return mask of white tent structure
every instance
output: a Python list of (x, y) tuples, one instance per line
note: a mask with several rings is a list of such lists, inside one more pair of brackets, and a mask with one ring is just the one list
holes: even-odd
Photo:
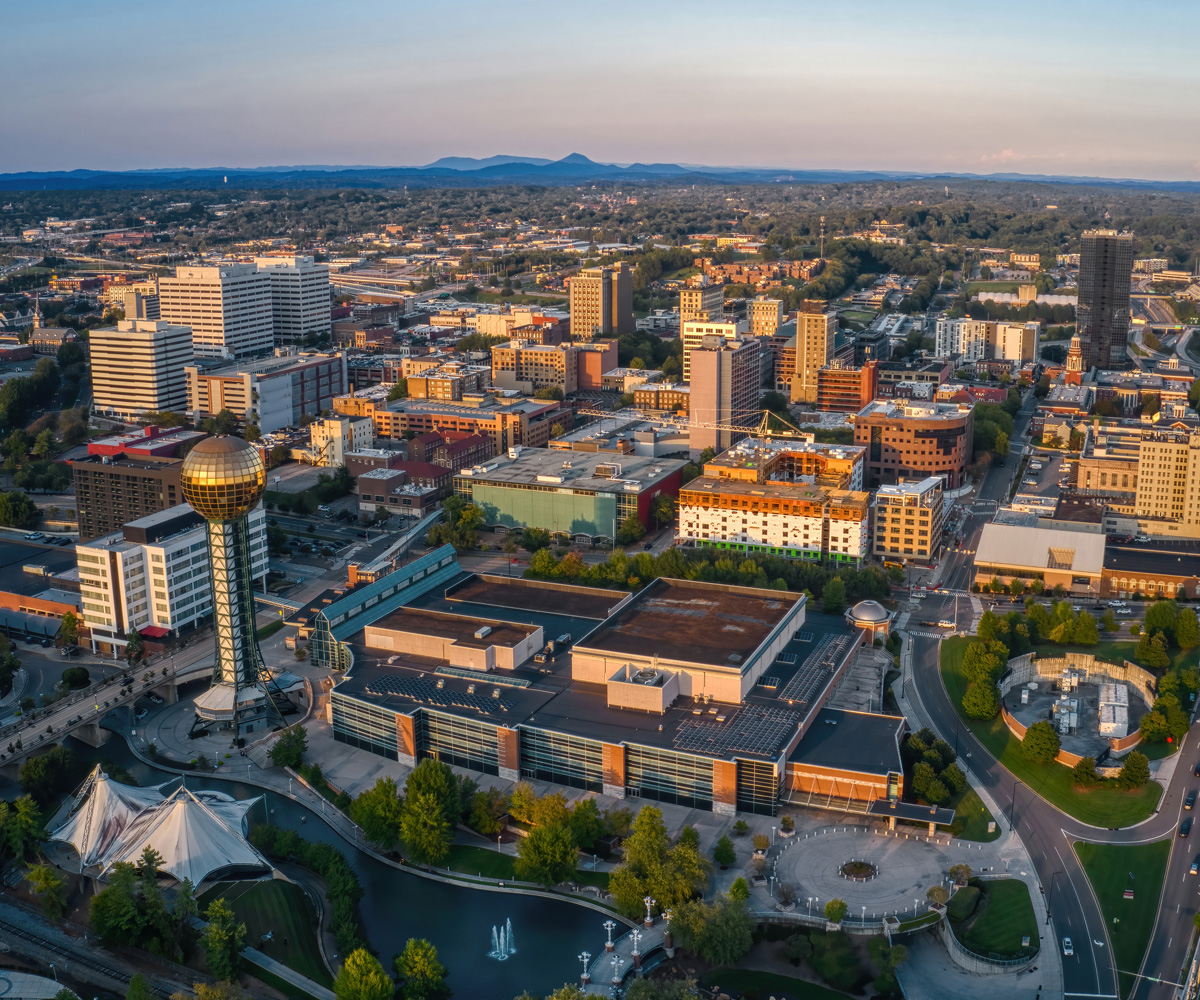
[(239, 800), (220, 792), (179, 787), (168, 793), (164, 787), (138, 788), (115, 782), (97, 766), (67, 808), (65, 817), (50, 834), (50, 839), (72, 844), (80, 855), (81, 870), (95, 867), (100, 878), (117, 862), (135, 863), (146, 848), (153, 848), (163, 859), (159, 870), (181, 881), (188, 878), (195, 887), (215, 875), (230, 872), (268, 872), (271, 865), (246, 841), (247, 814), (262, 798)]

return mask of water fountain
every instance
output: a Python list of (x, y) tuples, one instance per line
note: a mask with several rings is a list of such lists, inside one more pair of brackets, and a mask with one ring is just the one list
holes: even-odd
[(505, 961), (511, 956), (516, 954), (515, 941), (512, 928), (511, 919), (506, 919), (504, 926), (500, 927), (493, 925), (491, 931), (491, 949), (486, 956), (499, 961)]

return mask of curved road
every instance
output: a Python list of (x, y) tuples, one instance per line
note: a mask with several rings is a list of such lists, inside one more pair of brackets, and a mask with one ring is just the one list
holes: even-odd
[[(1192, 857), (1188, 842), (1177, 837), (1184, 797), (1200, 780), (1193, 777), (1193, 768), (1200, 760), (1200, 726), (1194, 726), (1185, 739), (1176, 768), (1152, 817), (1136, 827), (1116, 831), (1087, 825), (1060, 811), (1002, 766), (960, 721), (942, 683), (939, 665), (940, 639), (918, 634), (913, 637), (913, 681), (929, 719), (944, 738), (955, 732), (962, 751), (960, 758), (1006, 813), (1028, 850), (1048, 900), (1053, 932), (1043, 933), (1050, 947), (1060, 947), (1063, 936), (1072, 938), (1075, 956), (1063, 959), (1065, 996), (1070, 997), (1116, 997), (1118, 988), (1108, 929), (1072, 845), (1077, 840), (1118, 844), (1142, 844), (1169, 838), (1172, 844), (1157, 920), (1141, 969), (1119, 970), (1143, 975), (1131, 994), (1132, 1000), (1174, 1000), (1177, 982), (1182, 981), (1199, 897), (1200, 879), (1189, 874)], [(960, 631), (969, 631), (974, 616), (969, 592), (974, 554), (983, 525), (993, 518), (996, 501), (1003, 503), (1019, 460), (1018, 442), (1027, 428), (1035, 403), (1031, 395), (1014, 422), (1013, 453), (1004, 470), (993, 465), (981, 482), (974, 501), (967, 501), (959, 530), (964, 548), (946, 551), (942, 577), (950, 593), (930, 594), (915, 615), (931, 620), (956, 619)]]

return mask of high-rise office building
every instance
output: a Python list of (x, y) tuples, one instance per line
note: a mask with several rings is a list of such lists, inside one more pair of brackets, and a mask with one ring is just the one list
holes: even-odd
[(157, 320), (123, 319), (114, 327), (92, 329), (89, 340), (92, 383), (95, 412), (130, 420), (141, 413), (166, 411), (184, 412), (187, 406), (187, 381), (184, 369), (194, 361), (191, 329)]
[(749, 302), (750, 335), (757, 337), (774, 335), (782, 324), (783, 320), (783, 300), (762, 296), (758, 296)]
[(196, 355), (212, 357), (234, 357), (271, 349), (273, 342), (273, 319), (271, 277), (268, 271), (260, 271), (254, 264), (237, 262), (210, 266), (177, 267), (175, 276), (159, 279), (160, 317), (169, 323), (191, 327)]
[(691, 360), (693, 352), (698, 348), (705, 337), (720, 336), (730, 340), (735, 340), (747, 333), (746, 322), (733, 320), (725, 321), (719, 318), (712, 320), (699, 319), (687, 321), (681, 325), (682, 357), (682, 377), (684, 381), (691, 381)]
[(1078, 282), (1077, 329), (1080, 335), (1085, 367), (1122, 368), (1127, 364), (1127, 341), (1131, 321), (1130, 306), (1131, 277), (1133, 266), (1132, 234), (1111, 230), (1089, 230), (1082, 234)]
[(81, 542), (121, 530), (124, 524), (179, 504), (182, 500), (180, 472), (183, 461), (176, 458), (161, 458), (150, 456), (136, 458), (102, 455), (90, 455), (71, 461)]
[(625, 262), (610, 266), (585, 268), (570, 279), (569, 292), (570, 297), (571, 335), (578, 340), (587, 340), (597, 336), (620, 336), (633, 333), (635, 329), (632, 301), (632, 271)]
[[(699, 346), (691, 352), (691, 374), (689, 448), (694, 452), (710, 447), (720, 453), (750, 433), (757, 421), (760, 390), (761, 344), (757, 339), (737, 340), (717, 334), (703, 337)], [(739, 432), (736, 427), (746, 427), (746, 432)]]
[(796, 402), (815, 402), (818, 394), (818, 371), (833, 359), (836, 333), (838, 323), (836, 313), (828, 309), (825, 302), (807, 300), (802, 303), (796, 319), (795, 370), (791, 385), (791, 401)]
[(702, 285), (685, 287), (680, 290), (680, 324), (695, 320), (721, 320), (723, 314), (724, 290), (722, 285), (707, 282)]
[(331, 307), (329, 269), (327, 264), (315, 262), (313, 256), (301, 255), (256, 258), (255, 263), (259, 271), (265, 271), (269, 276), (274, 341), (277, 346), (301, 343), (309, 332), (328, 336), (331, 332)]

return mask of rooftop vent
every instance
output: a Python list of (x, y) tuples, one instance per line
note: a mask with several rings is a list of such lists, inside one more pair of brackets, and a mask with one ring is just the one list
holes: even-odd
[(474, 632), (474, 637), (477, 639), (483, 639), (492, 633), (492, 626), (482, 626)]

